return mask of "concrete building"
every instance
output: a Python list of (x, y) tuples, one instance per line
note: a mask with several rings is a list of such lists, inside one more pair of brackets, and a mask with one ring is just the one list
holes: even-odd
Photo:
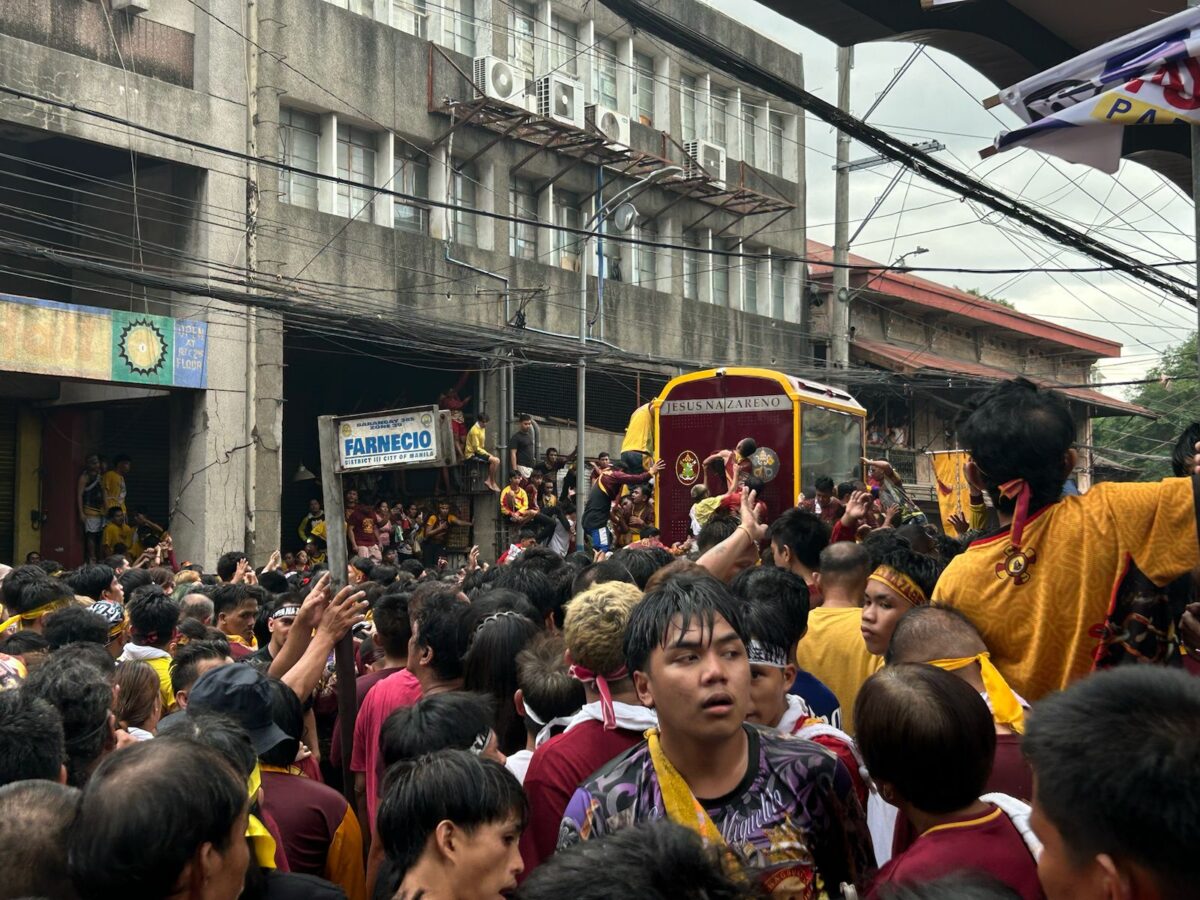
[[(1068, 401), (1076, 422), (1081, 462), (1074, 476), (1083, 491), (1097, 479), (1111, 479), (1109, 463), (1091, 453), (1092, 418), (1108, 416), (1153, 415), (1151, 411), (1092, 389), (1092, 368), (1099, 359), (1120, 357), (1122, 345), (1022, 313), (981, 296), (887, 268), (886, 264), (852, 254), (849, 301), (841, 301), (833, 295), (832, 267), (818, 262), (832, 260), (831, 247), (809, 240), (809, 299), (815, 333), (827, 331), (830, 304), (850, 302), (851, 389), (868, 411), (868, 451), (875, 458), (888, 457), (904, 480), (910, 496), (936, 509), (935, 479), (929, 453), (957, 449), (955, 424), (969, 396), (984, 386), (1020, 375), (1044, 387), (1057, 389)], [(826, 345), (818, 341), (814, 352), (823, 357)]]
[[(670, 375), (690, 367), (735, 362), (815, 375), (804, 282), (803, 116), (631, 30), (597, 5), (574, 0), (116, 0), (51, 0), (35, 5), (0, 1), (0, 86), (70, 106), (0, 95), (0, 167), (5, 225), (0, 239), (0, 391), (0, 562), (37, 550), (74, 565), (80, 556), (74, 494), (85, 453), (130, 454), (129, 505), (172, 529), (179, 558), (212, 564), (224, 550), (245, 547), (259, 562), (282, 542), (287, 549), (314, 485), (291, 474), (317, 466), (316, 416), (435, 404), (442, 390), (461, 381), (468, 413), (486, 408), (502, 441), (514, 412), (532, 412), (552, 432), (575, 419), (576, 365), (586, 359), (589, 412), (597, 450)], [(803, 81), (802, 59), (694, 0), (663, 0), (663, 8), (790, 80)], [(612, 221), (590, 222), (598, 205), (644, 177), (625, 244)], [(436, 470), (361, 479), (398, 496), (431, 494)], [(495, 542), (491, 496), (475, 503), (476, 544)], [(580, 343), (580, 265), (587, 282), (588, 339)], [(608, 233), (583, 244), (580, 230)]]

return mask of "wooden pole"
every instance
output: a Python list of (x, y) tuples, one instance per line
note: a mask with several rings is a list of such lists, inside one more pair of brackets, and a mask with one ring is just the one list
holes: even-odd
[[(331, 579), (331, 589), (334, 594), (346, 585), (348, 562), (342, 477), (337, 468), (337, 437), (336, 424), (332, 416), (321, 416), (318, 420), (320, 451), (321, 479), (326, 520), (327, 557)], [(353, 738), (357, 713), (356, 670), (354, 662), (353, 634), (348, 632), (335, 648), (335, 664), (340, 730), (334, 737), (341, 743), (343, 792), (351, 808), (355, 808), (354, 778), (350, 768)]]

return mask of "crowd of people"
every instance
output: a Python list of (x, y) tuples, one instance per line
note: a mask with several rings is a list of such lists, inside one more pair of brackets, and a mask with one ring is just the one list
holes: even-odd
[[(1200, 635), (1193, 579), (1200, 566), (1196, 495), (1200, 425), (1181, 437), (1175, 478), (1148, 484), (1107, 484), (1064, 498), (1061, 486), (1075, 465), (1071, 414), (1057, 397), (1018, 380), (980, 392), (959, 427), (977, 499), (1000, 519), (991, 532), (946, 536), (888, 503), (886, 461), (870, 461), (862, 484), (817, 483), (815, 495), (767, 522), (742, 444), (717, 459), (729, 476), (716, 504), (696, 495), (694, 540), (672, 549), (650, 539), (611, 541), (612, 507), (628, 503), (640, 528), (658, 464), (598, 465), (584, 502), (576, 544), (559, 553), (535, 515), (518, 524), (528, 538), (492, 565), (472, 552), (460, 570), (411, 554), (400, 562), (359, 542), (368, 517), (403, 545), (394, 510), (347, 502), (352, 555), (340, 590), (322, 563), (252, 565), (241, 552), (223, 554), (213, 572), (165, 558), (150, 568), (119, 555), (69, 571), (46, 559), (3, 572), (0, 659), (0, 897), (88, 898), (498, 898), (788, 898), (1152, 900), (1198, 896), (1200, 687), (1191, 670)], [(355, 708), (339, 703), (335, 647), (353, 643)], [(428, 542), (455, 513), (440, 508), (420, 524)], [(299, 531), (307, 540), (324, 521), (316, 505)]]

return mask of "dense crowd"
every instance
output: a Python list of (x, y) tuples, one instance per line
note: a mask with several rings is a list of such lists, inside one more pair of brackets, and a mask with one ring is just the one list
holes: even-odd
[[(667, 548), (644, 531), (657, 463), (597, 463), (580, 519), (513, 523), (528, 530), (495, 564), (393, 551), (456, 515), (447, 505), (420, 517), (347, 497), (348, 583), (336, 591), (324, 559), (275, 556), (259, 569), (238, 552), (223, 554), (214, 571), (175, 562), (167, 536), (133, 562), (122, 552), (71, 571), (44, 559), (3, 572), (0, 659), (0, 898), (396, 898), (434, 900), (644, 898), (1138, 899), (1200, 897), (1200, 685), (1191, 673), (1200, 638), (1193, 574), (1199, 572), (1197, 426), (1180, 438), (1175, 477), (1155, 484), (1104, 484), (1070, 497), (1062, 489), (1075, 464), (1075, 423), (1059, 398), (1018, 380), (979, 393), (958, 428), (975, 490), (959, 536), (944, 536), (890, 498), (895, 475), (884, 460), (866, 461), (866, 481), (841, 485), (820, 478), (800, 504), (769, 521), (747, 466), (752, 440), (706, 459), (729, 476), (721, 490), (695, 492), (692, 539)], [(348, 638), (354, 648), (356, 713), (340, 703), (336, 657)], [(389, 557), (357, 545), (366, 516), (388, 534)], [(615, 508), (627, 503), (638, 540), (609, 543)], [(298, 534), (309, 542), (326, 520), (315, 503)], [(1000, 525), (979, 532), (989, 506)], [(567, 544), (552, 540), (565, 520)]]

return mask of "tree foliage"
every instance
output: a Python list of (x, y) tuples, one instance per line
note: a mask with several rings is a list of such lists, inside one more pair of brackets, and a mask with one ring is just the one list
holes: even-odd
[(1015, 305), (1011, 302), (1003, 298), (988, 296), (977, 288), (961, 288), (955, 285), (955, 288), (980, 299), (988, 301), (1012, 310), (1016, 309)]
[[(1130, 387), (1124, 399), (1156, 412), (1159, 418), (1154, 421), (1138, 417), (1099, 418), (1093, 422), (1093, 444), (1099, 454), (1137, 470), (1140, 481), (1172, 476), (1171, 453), (1176, 440), (1188, 425), (1200, 418), (1200, 382), (1197, 378), (1197, 338), (1194, 332), (1187, 340), (1166, 350), (1161, 361), (1145, 375), (1151, 382)], [(1136, 453), (1152, 458), (1129, 455)]]

